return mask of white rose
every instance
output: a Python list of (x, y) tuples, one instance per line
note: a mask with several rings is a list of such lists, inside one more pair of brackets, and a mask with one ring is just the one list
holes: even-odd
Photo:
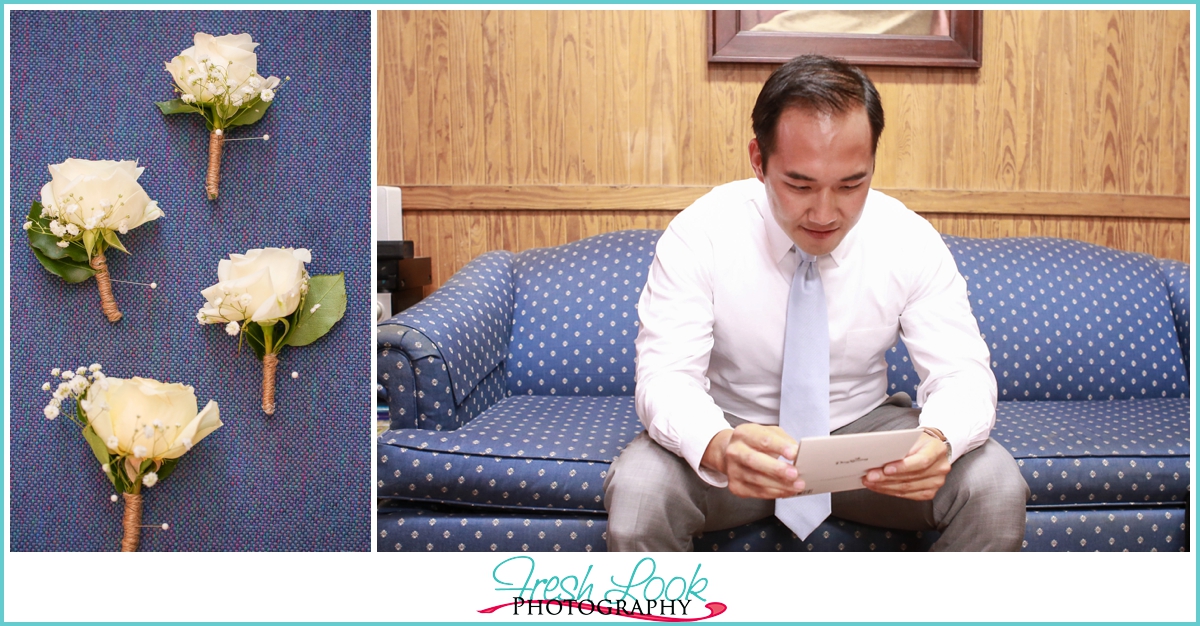
[(311, 255), (308, 249), (265, 248), (251, 250), (244, 254), (232, 254), (229, 259), (221, 260), (218, 267), (218, 283), (203, 290), (202, 294), (207, 301), (197, 314), (201, 323), (223, 323), (246, 320), (260, 322), (282, 318), (292, 314), (299, 305), (308, 277), (304, 264), (311, 262)]
[[(217, 37), (204, 33), (195, 33), (194, 46), (183, 51), (164, 65), (183, 95), (189, 96), (202, 103), (211, 103), (228, 91), (233, 91), (249, 83), (257, 74), (256, 56), (253, 51), (259, 44), (254, 43), (249, 34), (229, 35)], [(279, 79), (272, 77), (265, 82), (272, 87), (278, 84)]]
[(41, 188), (41, 201), (44, 207), (50, 204), (77, 208), (71, 212), (63, 211), (57, 219), (65, 224), (60, 226), (65, 233), (69, 224), (82, 228), (96, 228), (115, 229), (124, 220), (131, 228), (162, 217), (163, 213), (156, 201), (150, 199), (137, 180), (144, 170), (134, 161), (94, 161), (78, 159), (68, 159), (62, 163), (48, 166), (52, 180)]
[[(122, 379), (106, 377), (107, 387), (93, 386), (88, 394), (90, 400), (86, 414), (89, 423), (101, 440), (106, 441), (111, 451), (124, 455), (132, 455), (136, 449), (140, 457), (157, 460), (177, 458), (186, 452), (194, 444), (222, 425), (217, 402), (210, 400), (202, 411), (197, 411), (198, 403), (192, 388), (178, 383), (163, 383), (155, 380), (142, 378)], [(162, 423), (162, 429), (151, 428), (149, 437), (144, 427), (156, 420)]]

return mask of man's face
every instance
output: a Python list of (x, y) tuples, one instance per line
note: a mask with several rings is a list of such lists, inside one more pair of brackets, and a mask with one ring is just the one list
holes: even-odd
[(750, 160), (759, 180), (764, 182), (770, 207), (775, 220), (801, 250), (815, 256), (827, 254), (836, 248), (861, 217), (873, 174), (874, 160), (869, 120), (864, 108), (834, 115), (789, 108), (779, 118), (776, 130), (775, 151), (770, 155), (765, 171), (761, 151), (756, 139), (749, 143)]

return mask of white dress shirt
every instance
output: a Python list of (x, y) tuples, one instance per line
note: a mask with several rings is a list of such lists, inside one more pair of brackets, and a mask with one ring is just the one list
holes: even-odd
[[(674, 218), (660, 240), (639, 305), (640, 330), (637, 339), (636, 401), (638, 414), (654, 441), (684, 458), (711, 485), (726, 486), (726, 476), (699, 465), (708, 444), (717, 433), (729, 427), (724, 412), (755, 423), (778, 425), (784, 331), (789, 288), (798, 262), (792, 241), (773, 218), (761, 181), (750, 179), (717, 187)], [(885, 353), (902, 337), (921, 380), (916, 401), (922, 408), (920, 424), (940, 429), (952, 445), (953, 460), (987, 441), (994, 420), (997, 392), (989, 354), (967, 300), (966, 284), (943, 241), (931, 225), (897, 200), (871, 189), (860, 219), (832, 253), (817, 258), (827, 302), (830, 338), (830, 427), (833, 431), (865, 415), (888, 398)]]

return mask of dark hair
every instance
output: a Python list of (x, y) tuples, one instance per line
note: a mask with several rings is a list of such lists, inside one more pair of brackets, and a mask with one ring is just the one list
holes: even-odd
[(761, 90), (752, 113), (752, 124), (762, 157), (764, 171), (769, 156), (774, 150), (778, 120), (786, 109), (795, 108), (831, 114), (848, 112), (861, 106), (865, 108), (872, 132), (872, 153), (877, 147), (879, 138), (884, 128), (884, 114), (877, 90), (869, 78), (858, 68), (840, 60), (818, 55), (801, 55), (784, 64), (771, 75)]

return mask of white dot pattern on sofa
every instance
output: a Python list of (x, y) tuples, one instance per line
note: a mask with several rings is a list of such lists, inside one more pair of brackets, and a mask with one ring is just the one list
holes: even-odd
[[(1147, 255), (1125, 252), (1076, 241), (1050, 238), (977, 239), (943, 236), (967, 283), (970, 304), (989, 348), (1000, 400), (1099, 400), (1163, 397), (1188, 397), (1189, 379), (1164, 274), (1157, 260)], [(888, 353), (890, 390), (915, 393), (918, 378), (902, 343)]]
[(635, 340), (638, 331), (637, 304), (661, 230), (628, 230), (601, 235), (553, 248), (536, 249), (520, 253), (515, 264), (516, 291), (512, 338), (506, 364), (508, 392), (513, 395), (633, 395)]
[(563, 508), (604, 511), (602, 485), (611, 461), (642, 429), (631, 397), (576, 397), (516, 396), (507, 398), (457, 431), (393, 430), (381, 434), (378, 450), (379, 496), (444, 502), (536, 509)]
[[(388, 385), (390, 406), (419, 413), (412, 423), (425, 431), (392, 430), (380, 438), (379, 496), (439, 511), (437, 525), (452, 521), (481, 534), (477, 541), (445, 526), (436, 537), (422, 530), (418, 538), (380, 537), (380, 549), (537, 550), (603, 549), (594, 538), (603, 531), (602, 481), (614, 456), (642, 428), (633, 411), (633, 339), (636, 334), (636, 301), (659, 231), (610, 233), (554, 249), (484, 255), (451, 280), (462, 290), (443, 300), (441, 290), (415, 307), (408, 318), (421, 332), (403, 326), (381, 327), (380, 382)], [(1062, 239), (976, 240), (945, 236), (966, 280), (972, 305), (993, 358), (1001, 400), (1000, 407), (993, 437), (1015, 456), (1032, 491), (1026, 538), (1030, 550), (1156, 550), (1187, 548), (1181, 505), (1190, 497), (1190, 437), (1186, 348), (1189, 316), (1190, 266)], [(925, 549), (937, 534), (912, 535), (830, 519), (816, 539), (800, 543), (781, 527), (748, 525), (705, 540), (705, 550), (788, 550)], [(890, 386), (914, 395), (917, 377), (902, 344), (888, 354)], [(456, 304), (463, 298), (486, 298), (507, 291), (512, 297), (511, 321)], [(456, 342), (444, 359), (431, 336)], [(1087, 535), (1063, 514), (1085, 514)], [(605, 442), (603, 447), (579, 447), (580, 434)], [(470, 359), (494, 361), (495, 368), (470, 367)], [(1102, 518), (1078, 509), (1089, 507), (1140, 507), (1101, 509)], [(613, 284), (610, 278), (637, 274), (638, 280)], [(570, 365), (565, 382), (551, 377), (562, 374), (562, 360)], [(618, 341), (612, 330), (623, 325), (626, 332)], [(397, 355), (412, 357), (408, 371)], [(627, 340), (626, 352), (612, 351)], [(403, 394), (397, 384), (417, 390)]]

